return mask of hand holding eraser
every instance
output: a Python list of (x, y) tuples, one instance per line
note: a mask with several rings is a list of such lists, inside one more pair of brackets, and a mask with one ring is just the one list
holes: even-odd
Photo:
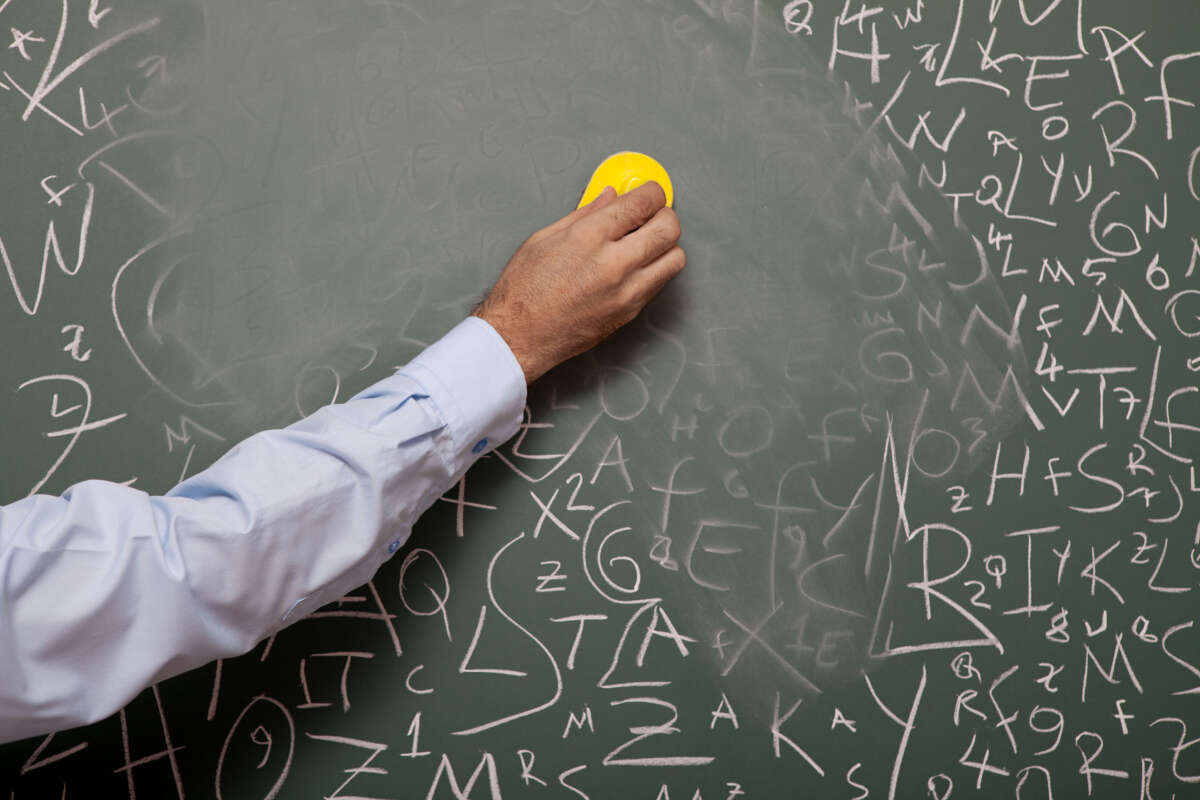
[(621, 195), (649, 181), (655, 181), (664, 189), (667, 207), (673, 207), (673, 190), (670, 178), (664, 167), (655, 159), (642, 153), (630, 151), (620, 151), (609, 156), (596, 168), (580, 200), (578, 207), (582, 207), (597, 198), (606, 186), (611, 186)]

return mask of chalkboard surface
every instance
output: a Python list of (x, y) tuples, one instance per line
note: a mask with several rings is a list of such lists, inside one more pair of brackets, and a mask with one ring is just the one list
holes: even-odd
[(0, 502), (98, 477), (161, 493), (258, 429), (283, 426), (390, 373), (463, 317), (526, 235), (570, 211), (595, 163), (617, 149), (650, 152), (672, 172), (690, 267), (628, 330), (536, 384), (519, 434), (448, 491), (371, 583), (237, 658), (155, 685), (101, 724), (0, 747), (0, 795), (9, 798), (741, 798), (1194, 797), (1200, 780), (1200, 543), (1195, 456), (1200, 428), (1200, 109), (1200, 6), (1165, 0), (943, 0), (939, 2), (514, 0), (506, 3), (373, 0), (0, 0), (2, 146), (0, 325)]

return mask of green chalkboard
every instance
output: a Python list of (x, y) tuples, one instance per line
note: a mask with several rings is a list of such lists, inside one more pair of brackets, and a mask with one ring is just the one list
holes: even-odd
[(534, 385), (520, 433), (447, 490), (372, 582), (251, 650), (151, 687), (108, 721), (0, 748), (0, 796), (29, 798), (750, 798), (1191, 797), (1200, 778), (1199, 478), (1200, 354), (1200, 5), (1162, 0), (959, 0), (849, 3), (832, 0), (513, 0), (504, 3), (377, 0), (0, 0), (0, 127), (4, 152), (0, 201), (0, 503), (96, 477), (162, 493), (258, 429), (284, 426), (387, 375), (463, 318), (526, 236), (571, 210), (595, 164), (617, 149), (650, 152), (671, 171), (690, 266), (631, 326)]

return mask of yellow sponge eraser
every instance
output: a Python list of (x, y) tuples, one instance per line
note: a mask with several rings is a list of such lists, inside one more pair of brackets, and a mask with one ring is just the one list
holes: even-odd
[(609, 156), (596, 168), (580, 200), (578, 207), (582, 207), (598, 197), (606, 186), (612, 186), (619, 196), (649, 181), (656, 181), (664, 189), (667, 207), (673, 206), (673, 190), (670, 178), (664, 167), (655, 159), (642, 153), (630, 151), (620, 151)]

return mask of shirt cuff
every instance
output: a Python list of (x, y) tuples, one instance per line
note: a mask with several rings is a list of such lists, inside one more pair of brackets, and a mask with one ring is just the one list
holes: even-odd
[(515, 434), (522, 420), (527, 388), (523, 371), (508, 345), (489, 323), (477, 316), (469, 316), (398, 372), (416, 382), (425, 390), (447, 426), (453, 444), (455, 474), (462, 473), (479, 457), (495, 448)]

